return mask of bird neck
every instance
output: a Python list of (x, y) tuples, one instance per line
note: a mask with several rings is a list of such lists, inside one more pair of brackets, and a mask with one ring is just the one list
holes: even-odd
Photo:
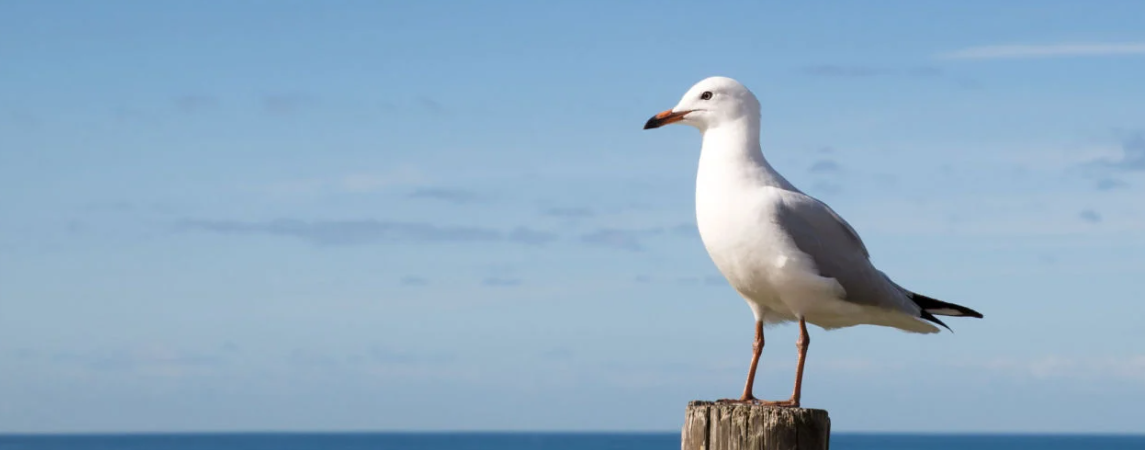
[(772, 167), (763, 155), (760, 145), (760, 126), (758, 117), (746, 117), (743, 119), (704, 130), (699, 168), (701, 177), (712, 179), (711, 182), (745, 184), (776, 187), (788, 190), (796, 190), (793, 185), (789, 182)]

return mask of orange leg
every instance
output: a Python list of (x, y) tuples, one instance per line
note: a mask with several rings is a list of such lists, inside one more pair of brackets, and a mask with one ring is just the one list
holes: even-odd
[(762, 321), (756, 321), (755, 326), (755, 339), (753, 345), (753, 354), (748, 374), (743, 393), (740, 399), (725, 399), (719, 401), (726, 402), (749, 403), (758, 401), (753, 395), (753, 386), (759, 359), (764, 345), (763, 325)]
[(792, 396), (789, 400), (773, 402), (762, 402), (763, 404), (771, 406), (790, 407), (799, 407), (800, 403), (802, 382), (805, 360), (810, 341), (806, 326), (805, 319), (800, 318), (799, 324), (800, 328), (800, 336), (797, 342), (798, 356), (796, 372), (796, 378)]

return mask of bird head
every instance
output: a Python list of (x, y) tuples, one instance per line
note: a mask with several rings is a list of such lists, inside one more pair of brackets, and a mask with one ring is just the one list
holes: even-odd
[(702, 132), (726, 124), (741, 120), (753, 120), (758, 124), (760, 109), (760, 105), (754, 94), (743, 85), (734, 79), (716, 76), (704, 79), (693, 86), (687, 91), (676, 106), (671, 109), (658, 113), (646, 122), (644, 129), (652, 129), (674, 123), (679, 123), (694, 126)]

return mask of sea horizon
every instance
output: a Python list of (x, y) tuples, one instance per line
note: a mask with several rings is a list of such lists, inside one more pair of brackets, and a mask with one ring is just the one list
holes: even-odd
[[(670, 434), (678, 436), (681, 432), (677, 430), (492, 430), (316, 430), (290, 431), (262, 430), (243, 430), (229, 431), (202, 430), (196, 431), (94, 431), (28, 432), (0, 432), (0, 437), (75, 436), (79, 437), (120, 436), (208, 436), (231, 435), (241, 436), (252, 435), (303, 435), (307, 436), (322, 435), (661, 435)], [(1005, 431), (846, 431), (831, 431), (832, 436), (839, 435), (919, 436), (1061, 436), (1065, 437), (1078, 436), (1108, 436), (1145, 437), (1144, 432), (1059, 432)]]
[[(648, 450), (680, 447), (680, 433), (663, 431), (409, 431), (233, 432), (168, 432), (104, 433), (0, 433), (0, 450), (308, 450), (336, 448), (348, 450), (366, 449), (397, 450), (585, 450), (592, 449), (621, 450)], [(923, 448), (941, 450), (1035, 448), (1047, 450), (1077, 450), (1095, 448), (1111, 450), (1145, 449), (1145, 435), (1106, 433), (924, 433), (838, 432), (831, 435), (831, 448), (838, 450), (903, 450)]]

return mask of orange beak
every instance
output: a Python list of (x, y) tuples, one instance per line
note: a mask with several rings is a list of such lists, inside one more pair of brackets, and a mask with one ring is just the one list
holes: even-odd
[(652, 129), (680, 121), (691, 111), (674, 112), (670, 110), (666, 110), (657, 114), (647, 121), (643, 129)]

